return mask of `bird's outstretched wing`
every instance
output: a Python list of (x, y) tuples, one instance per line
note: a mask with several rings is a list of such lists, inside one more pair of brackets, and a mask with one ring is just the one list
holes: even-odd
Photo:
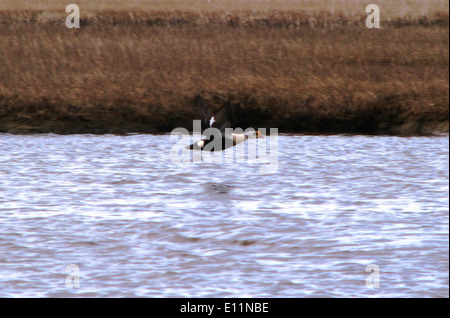
[(194, 107), (197, 115), (201, 121), (201, 130), (203, 131), (206, 129), (211, 127), (216, 128), (224, 135), (226, 128), (231, 128), (235, 120), (233, 111), (233, 107), (229, 101), (225, 104), (223, 108), (215, 114), (212, 113), (206, 102), (200, 94), (197, 94), (194, 101)]
[(194, 108), (196, 112), (197, 116), (199, 116), (201, 121), (201, 127), (202, 131), (205, 129), (210, 127), (210, 120), (212, 116), (212, 115), (211, 111), (203, 98), (200, 94), (197, 94), (194, 101)]
[(233, 114), (231, 105), (228, 101), (224, 106), (214, 117), (214, 121), (212, 125), (212, 127), (216, 128), (220, 130), (222, 134), (225, 132), (225, 128), (229, 128), (232, 127), (233, 119)]

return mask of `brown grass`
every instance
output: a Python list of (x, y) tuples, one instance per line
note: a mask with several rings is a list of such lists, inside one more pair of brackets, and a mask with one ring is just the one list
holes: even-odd
[(259, 11), (246, 8), (230, 11), (220, 9), (196, 10), (181, 8), (158, 11), (111, 11), (90, 7), (79, 29), (67, 29), (64, 24), (66, 13), (53, 10), (13, 10), (11, 6), (0, 13), (0, 131), (21, 133), (34, 132), (83, 133), (169, 132), (177, 126), (190, 127), (194, 116), (191, 103), (195, 94), (201, 90), (214, 109), (229, 101), (241, 104), (243, 109), (238, 124), (243, 127), (278, 127), (281, 132), (394, 134), (425, 134), (448, 131), (449, 93), (448, 9), (437, 6), (425, 15), (393, 15), (382, 18), (382, 29), (367, 29), (364, 24), (366, 14), (351, 14), (323, 11), (264, 8)]

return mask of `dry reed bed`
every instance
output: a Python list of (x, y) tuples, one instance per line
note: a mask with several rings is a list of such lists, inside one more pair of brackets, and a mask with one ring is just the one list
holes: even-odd
[(190, 105), (195, 94), (201, 90), (214, 109), (229, 101), (243, 105), (238, 124), (243, 127), (277, 127), (283, 132), (327, 133), (401, 134), (410, 135), (448, 132), (448, 61), (448, 13), (439, 12), (427, 17), (406, 17), (382, 21), (382, 29), (365, 29), (363, 16), (341, 14), (271, 11), (208, 12), (178, 11), (127, 12), (113, 11), (92, 12), (85, 19), (81, 28), (70, 30), (64, 27), (65, 15), (47, 11), (0, 11), (0, 48), (0, 131), (21, 133), (34, 132), (85, 133), (168, 132), (178, 126), (191, 127), (194, 114)]

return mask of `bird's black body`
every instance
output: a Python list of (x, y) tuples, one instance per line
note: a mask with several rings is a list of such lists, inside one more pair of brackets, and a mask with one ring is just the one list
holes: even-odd
[(202, 139), (199, 141), (190, 145), (189, 149), (193, 150), (214, 151), (221, 151), (234, 146), (236, 145), (236, 141), (235, 138), (231, 137), (220, 136), (214, 135), (212, 135), (208, 138)]
[[(196, 111), (198, 117), (200, 117), (201, 127), (201, 133), (207, 137), (200, 140), (187, 147), (187, 148), (192, 150), (213, 151), (220, 151), (234, 146), (239, 143), (240, 143), (249, 138), (249, 134), (233, 134), (226, 128), (231, 128), (235, 122), (236, 114), (240, 109), (240, 105), (234, 105), (233, 108), (228, 101), (221, 110), (214, 115), (211, 111), (203, 98), (200, 94), (197, 94), (194, 101), (194, 108)], [(256, 138), (259, 138), (260, 134), (256, 134)]]

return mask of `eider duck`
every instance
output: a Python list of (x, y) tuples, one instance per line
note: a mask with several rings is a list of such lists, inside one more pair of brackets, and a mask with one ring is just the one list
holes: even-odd
[[(260, 131), (251, 131), (243, 133), (233, 133), (231, 128), (233, 121), (233, 110), (229, 102), (214, 116), (205, 101), (200, 94), (197, 94), (194, 101), (194, 107), (200, 119), (201, 123), (202, 134), (208, 137), (196, 142), (185, 148), (192, 150), (213, 151), (221, 151), (241, 143), (248, 139), (258, 138), (262, 138), (262, 135)], [(205, 130), (204, 127), (208, 127)]]

